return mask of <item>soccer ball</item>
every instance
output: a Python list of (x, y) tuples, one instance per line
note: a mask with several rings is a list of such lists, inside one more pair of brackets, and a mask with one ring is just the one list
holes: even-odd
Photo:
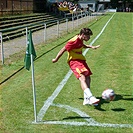
[(107, 89), (103, 91), (102, 96), (103, 99), (108, 102), (113, 101), (115, 98), (115, 94), (113, 90), (111, 89)]

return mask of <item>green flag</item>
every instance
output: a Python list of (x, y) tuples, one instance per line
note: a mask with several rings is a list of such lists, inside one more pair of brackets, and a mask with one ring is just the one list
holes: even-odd
[(25, 64), (25, 68), (28, 70), (30, 70), (31, 62), (31, 53), (33, 56), (33, 61), (36, 57), (36, 54), (33, 43), (32, 39), (32, 35), (31, 30), (29, 30), (28, 37), (27, 48), (25, 58), (24, 60)]

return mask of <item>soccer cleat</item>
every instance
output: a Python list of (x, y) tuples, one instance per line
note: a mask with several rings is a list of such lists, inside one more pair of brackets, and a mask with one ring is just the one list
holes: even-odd
[(85, 98), (83, 102), (83, 105), (92, 105), (97, 106), (100, 101), (100, 100), (96, 98), (93, 96), (89, 98)]
[(84, 98), (83, 105), (85, 105), (89, 104), (89, 98)]
[(97, 105), (100, 101), (100, 99), (98, 99), (93, 96), (91, 97), (90, 98), (90, 105)]

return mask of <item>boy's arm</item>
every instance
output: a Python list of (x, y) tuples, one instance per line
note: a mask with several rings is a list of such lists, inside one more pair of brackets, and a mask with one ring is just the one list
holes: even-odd
[(53, 64), (54, 63), (58, 61), (58, 60), (63, 54), (66, 50), (65, 45), (59, 52), (56, 57), (57, 58), (52, 59)]
[(100, 45), (95, 46), (85, 45), (84, 44), (84, 48), (89, 48), (96, 49), (100, 47)]

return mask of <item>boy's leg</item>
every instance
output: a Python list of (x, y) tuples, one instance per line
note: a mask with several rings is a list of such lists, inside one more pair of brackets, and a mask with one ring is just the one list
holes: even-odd
[(83, 105), (89, 104), (93, 105), (91, 104), (95, 104), (99, 103), (100, 100), (95, 98), (92, 94), (90, 88), (90, 76), (86, 76), (86, 77), (83, 75), (82, 74), (80, 78), (79, 78), (82, 90), (84, 91), (84, 100)]
[(83, 105), (89, 104), (93, 104), (99, 102), (99, 99), (96, 99), (92, 94), (90, 90), (90, 76), (88, 76), (92, 74), (92, 73), (85, 61), (75, 61), (71, 60), (69, 63), (69, 65), (71, 69), (76, 77), (77, 78), (80, 80), (81, 87), (84, 92), (84, 99), (85, 99), (83, 103)]
[(82, 73), (80, 79), (79, 77), (81, 87), (83, 91), (87, 88), (90, 88), (90, 76), (85, 77)]

